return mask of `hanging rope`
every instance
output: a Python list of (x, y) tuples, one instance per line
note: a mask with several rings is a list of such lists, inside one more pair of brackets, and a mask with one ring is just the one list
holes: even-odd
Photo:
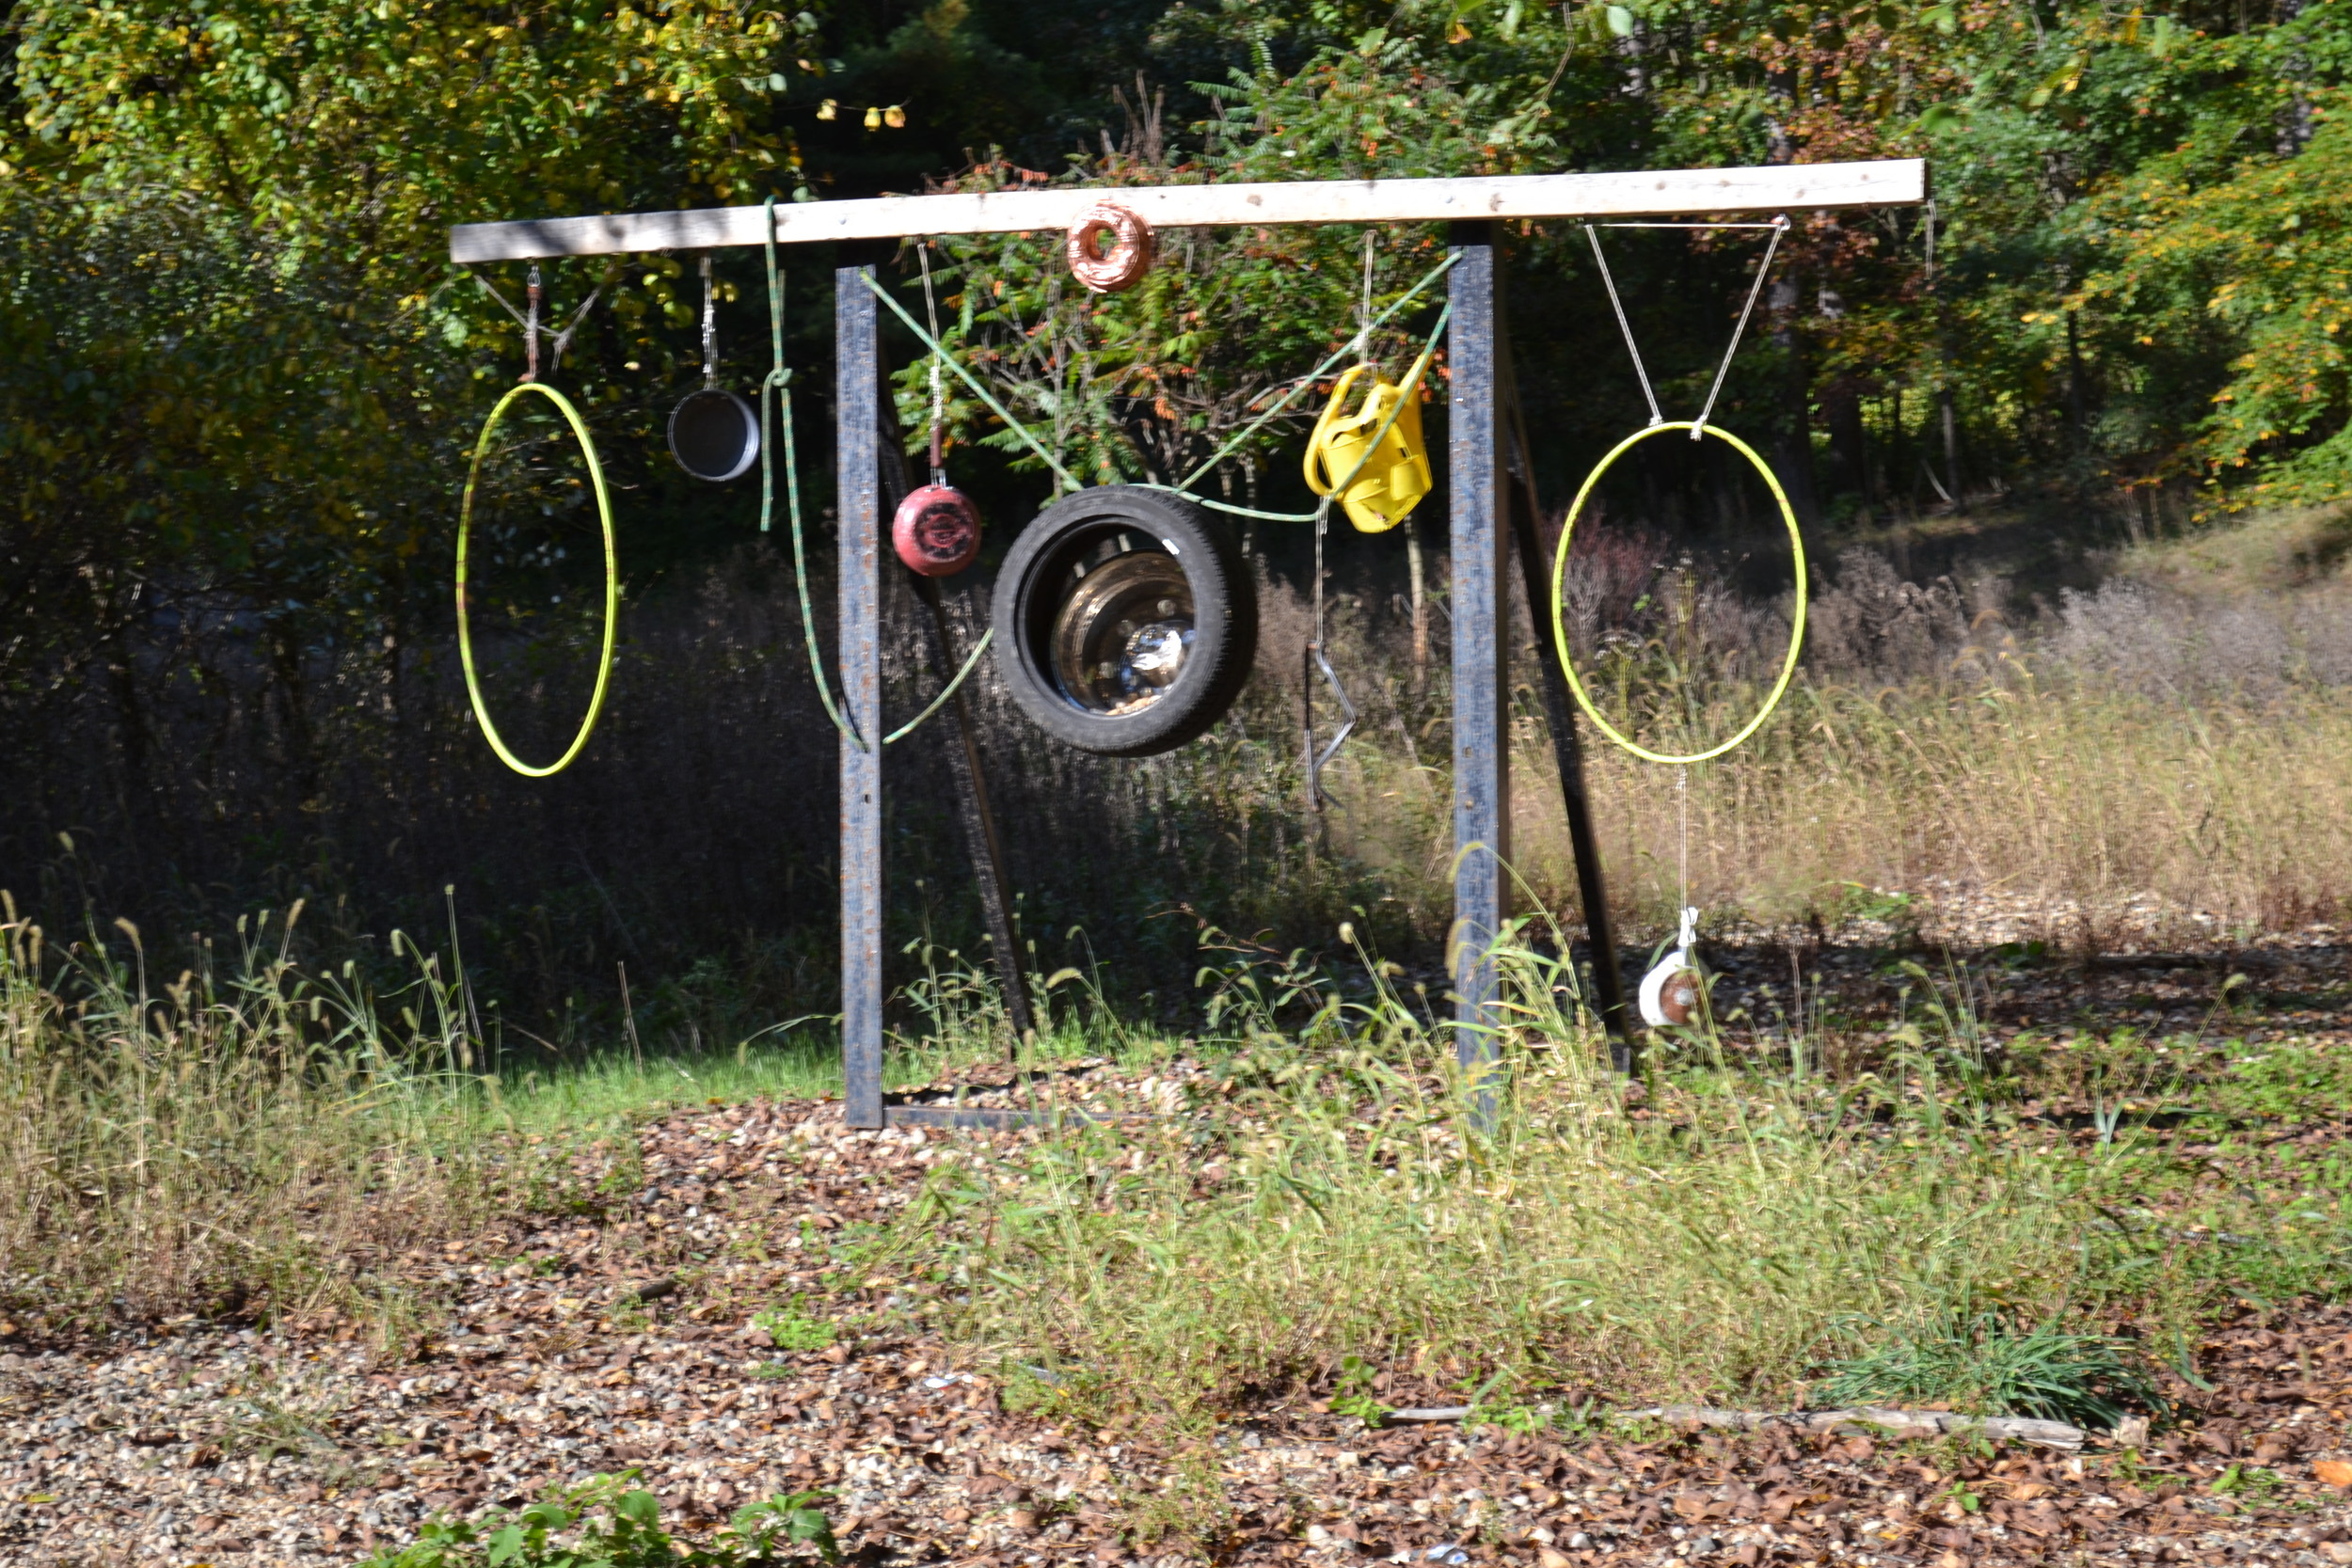
[(760, 385), (761, 447), (761, 532), (771, 531), (774, 496), (772, 441), (771, 437), (771, 390), (782, 427), (787, 505), (799, 602), (806, 649), (823, 707), (838, 731), (862, 752), (868, 749), (835, 700), (822, 662), (809, 593), (803, 526), (797, 466), (793, 414), (789, 391), (790, 372), (785, 360), (783, 294), (777, 262), (773, 217), (774, 198), (770, 196), (763, 206), (766, 276), (771, 315), (771, 368)]
[[(1292, 384), (1284, 395), (1175, 485), (1144, 483), (1138, 486), (1184, 496), (1198, 504), (1231, 515), (1275, 521), (1312, 522), (1318, 513), (1279, 513), (1239, 506), (1198, 495), (1193, 488), (1235, 451), (1343, 360), (1359, 352), (1359, 341), (1402, 310), (1457, 262), (1458, 256), (1450, 254), (1316, 368)], [(927, 331), (882, 283), (861, 272), (866, 286), (889, 308), (931, 354), (939, 357), (1072, 491), (1085, 487), (1025, 424), (1014, 417), (977, 377), (949, 353), (934, 332)], [(1449, 299), (1431, 332), (1418, 364), (1425, 367), (1450, 322), (1452, 305)], [(1365, 451), (1369, 456), (1397, 417), (1393, 410)], [(1361, 462), (1336, 488), (1343, 489), (1360, 473)]]
[[(771, 195), (764, 204), (763, 232), (771, 333), (771, 369), (761, 385), (762, 467), (761, 531), (771, 531), (773, 508), (772, 446), (769, 439), (770, 390), (781, 414), (788, 516), (804, 639), (813, 673), (824, 706), (835, 728), (862, 752), (869, 748), (837, 704), (823, 666), (809, 594), (803, 524), (798, 478), (792, 407), (788, 390), (790, 376), (784, 356), (783, 294), (777, 262), (773, 209), (776, 199)], [(938, 712), (970, 675), (993, 641), (993, 627), (983, 636), (949, 684), (913, 720), (881, 737), (885, 746), (903, 738)], [(860, 271), (870, 288), (873, 280)]]
[[(480, 273), (470, 273), (479, 287), (524, 328), (527, 368), (521, 380), (527, 383), (538, 380), (538, 343), (545, 332), (539, 322), (542, 294), (541, 273), (535, 261), (529, 272), (527, 286), (527, 309), (519, 311)], [(551, 336), (550, 375), (560, 368), (561, 358), (569, 342), (614, 275), (609, 272), (573, 314), (564, 330)]]

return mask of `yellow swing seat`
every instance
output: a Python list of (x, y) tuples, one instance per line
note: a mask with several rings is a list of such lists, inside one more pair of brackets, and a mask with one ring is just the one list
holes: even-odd
[(1422, 436), (1418, 387), (1426, 354), (1402, 387), (1375, 376), (1360, 410), (1343, 416), (1352, 388), (1371, 367), (1360, 364), (1343, 372), (1310, 438), (1303, 462), (1307, 483), (1317, 496), (1329, 496), (1343, 483), (1336, 499), (1357, 530), (1368, 533), (1385, 532), (1400, 524), (1433, 488), (1434, 481)]

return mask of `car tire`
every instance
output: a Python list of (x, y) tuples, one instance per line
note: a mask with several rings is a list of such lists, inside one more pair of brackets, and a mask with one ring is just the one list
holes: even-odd
[(994, 585), (992, 607), (998, 670), (1016, 704), (1041, 730), (1068, 746), (1103, 756), (1141, 757), (1172, 751), (1207, 732), (1232, 706), (1256, 657), (1257, 614), (1254, 581), (1226, 531), (1205, 509), (1180, 496), (1136, 485), (1083, 489), (1050, 505), (1014, 541)]

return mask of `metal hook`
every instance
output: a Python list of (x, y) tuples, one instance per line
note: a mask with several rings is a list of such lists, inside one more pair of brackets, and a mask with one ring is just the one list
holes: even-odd
[(1335, 757), (1355, 728), (1359, 715), (1319, 643), (1310, 643), (1308, 649), (1309, 656), (1340, 705), (1344, 716), (1343, 722), (1319, 753), (1314, 751), (1311, 729), (1307, 733), (1310, 800), (1318, 811), (1327, 801), (1320, 783), (1321, 774)]

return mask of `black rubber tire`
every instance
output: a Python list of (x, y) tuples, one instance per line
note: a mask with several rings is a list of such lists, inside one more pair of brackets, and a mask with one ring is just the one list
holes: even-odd
[[(1254, 580), (1225, 530), (1207, 510), (1168, 492), (1124, 485), (1089, 488), (1064, 498), (1042, 512), (1017, 536), (995, 580), (992, 607), (997, 668), (1016, 704), (1042, 731), (1073, 748), (1102, 755), (1137, 757), (1165, 753), (1202, 736), (1229, 710), (1248, 680), (1255, 657), (1258, 625)], [(1090, 711), (1066, 696), (1052, 672), (1048, 651), (1058, 593), (1077, 557), (1119, 531), (1135, 531), (1161, 543), (1174, 556), (1193, 597), (1194, 639), (1175, 679), (1157, 699), (1135, 713), (1109, 715)]]

